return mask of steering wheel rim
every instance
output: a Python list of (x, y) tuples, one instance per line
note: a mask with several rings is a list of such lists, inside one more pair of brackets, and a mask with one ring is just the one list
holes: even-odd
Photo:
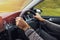
[(23, 13), (20, 14), (23, 14), (19, 16), (22, 17), (23, 17), (24, 14), (28, 12), (30, 12), (34, 13), (34, 16), (36, 12), (35, 12), (32, 10), (28, 10)]

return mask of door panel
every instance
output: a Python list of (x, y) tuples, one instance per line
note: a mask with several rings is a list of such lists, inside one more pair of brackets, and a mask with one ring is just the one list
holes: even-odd
[(57, 17), (51, 16), (42, 16), (43, 18), (52, 22), (58, 24), (60, 24), (60, 17), (55, 16)]

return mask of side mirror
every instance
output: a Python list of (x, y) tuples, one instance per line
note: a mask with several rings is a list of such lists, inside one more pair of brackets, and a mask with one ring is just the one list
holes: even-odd
[(43, 11), (40, 9), (36, 9), (37, 14), (38, 13), (41, 13)]
[(40, 13), (41, 15), (42, 11), (41, 9), (32, 8), (31, 10), (35, 11), (36, 13)]

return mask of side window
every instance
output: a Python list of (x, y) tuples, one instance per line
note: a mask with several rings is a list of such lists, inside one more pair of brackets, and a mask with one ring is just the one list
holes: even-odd
[(60, 16), (60, 0), (45, 0), (41, 3), (39, 3), (36, 7), (36, 8), (41, 9), (43, 10), (41, 11), (43, 11), (41, 15), (44, 16)]

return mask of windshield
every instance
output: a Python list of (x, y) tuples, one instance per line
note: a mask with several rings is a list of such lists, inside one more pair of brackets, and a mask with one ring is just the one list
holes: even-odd
[(36, 6), (37, 7), (35, 8), (42, 9), (42, 14), (40, 15), (45, 16), (60, 16), (60, 0), (44, 0), (44, 1)]
[(3, 12), (12, 12), (20, 10), (20, 11), (29, 4), (32, 0), (0, 0), (0, 13)]

